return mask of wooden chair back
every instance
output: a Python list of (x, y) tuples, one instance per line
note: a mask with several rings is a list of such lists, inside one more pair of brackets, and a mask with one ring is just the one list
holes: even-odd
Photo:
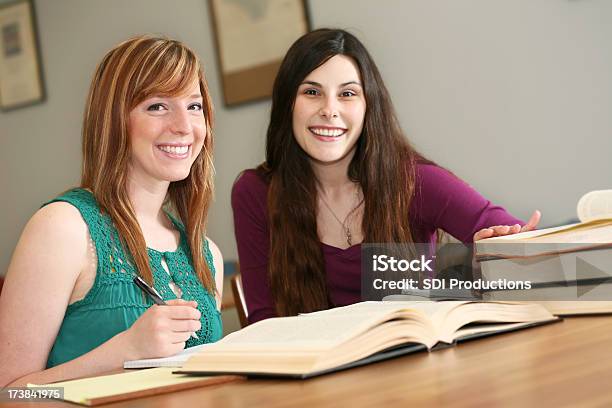
[(238, 272), (237, 274), (231, 277), (230, 279), (233, 296), (236, 309), (242, 329), (248, 325), (248, 312), (242, 286), (241, 276)]

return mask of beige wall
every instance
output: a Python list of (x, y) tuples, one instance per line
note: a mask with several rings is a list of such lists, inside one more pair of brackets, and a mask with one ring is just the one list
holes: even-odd
[[(605, 0), (449, 0), (429, 1), (309, 0), (313, 27), (335, 26), (349, 29), (365, 42), (377, 62), (394, 100), (401, 122), (412, 141), (422, 152), (455, 172), (493, 200), (525, 219), (535, 207), (544, 211), (543, 225), (563, 222), (574, 216), (577, 198), (589, 189), (612, 188), (612, 56), (612, 2)], [(0, 114), (0, 184), (2, 195), (0, 202), (0, 274), (4, 274), (20, 232), (27, 220), (41, 203), (78, 182), (80, 167), (80, 122), (88, 84), (98, 59), (114, 44), (140, 32), (160, 33), (183, 40), (195, 49), (204, 61), (217, 113), (216, 139), (217, 199), (211, 214), (209, 235), (218, 243), (228, 260), (236, 257), (229, 197), (232, 182), (240, 170), (262, 161), (269, 100), (230, 109), (223, 106), (206, 0), (163, 1), (159, 0), (35, 0), (48, 99), (44, 104)]]

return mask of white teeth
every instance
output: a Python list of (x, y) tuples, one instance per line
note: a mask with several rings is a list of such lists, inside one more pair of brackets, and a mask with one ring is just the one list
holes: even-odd
[(158, 146), (158, 148), (163, 151), (172, 154), (181, 155), (186, 154), (189, 148), (189, 146), (171, 146), (162, 145)]
[(315, 128), (310, 128), (311, 131), (316, 134), (321, 136), (332, 137), (337, 137), (345, 133), (345, 130), (341, 129), (335, 129)]

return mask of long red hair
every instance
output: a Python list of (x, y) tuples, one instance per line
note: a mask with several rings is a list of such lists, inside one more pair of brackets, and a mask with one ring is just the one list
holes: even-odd
[(187, 178), (170, 183), (167, 201), (185, 225), (195, 272), (202, 284), (212, 294), (215, 290), (215, 283), (203, 253), (203, 242), (207, 215), (213, 195), (213, 166), (212, 162), (213, 140), (213, 108), (199, 59), (193, 51), (178, 41), (148, 36), (140, 36), (124, 42), (109, 51), (98, 66), (92, 80), (83, 119), (83, 156), (81, 186), (92, 191), (102, 210), (109, 214), (140, 275), (149, 283), (153, 283), (152, 272), (147, 253), (146, 244), (127, 193), (127, 173), (129, 156), (128, 114), (135, 106), (152, 95), (177, 95), (183, 93), (194, 81), (198, 81), (203, 99), (203, 112), (206, 123), (207, 133), (202, 151), (196, 159)]

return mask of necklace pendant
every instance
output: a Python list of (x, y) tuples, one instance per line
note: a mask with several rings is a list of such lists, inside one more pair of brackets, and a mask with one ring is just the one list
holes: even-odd
[(352, 236), (350, 231), (347, 227), (346, 232), (347, 245), (352, 246)]

